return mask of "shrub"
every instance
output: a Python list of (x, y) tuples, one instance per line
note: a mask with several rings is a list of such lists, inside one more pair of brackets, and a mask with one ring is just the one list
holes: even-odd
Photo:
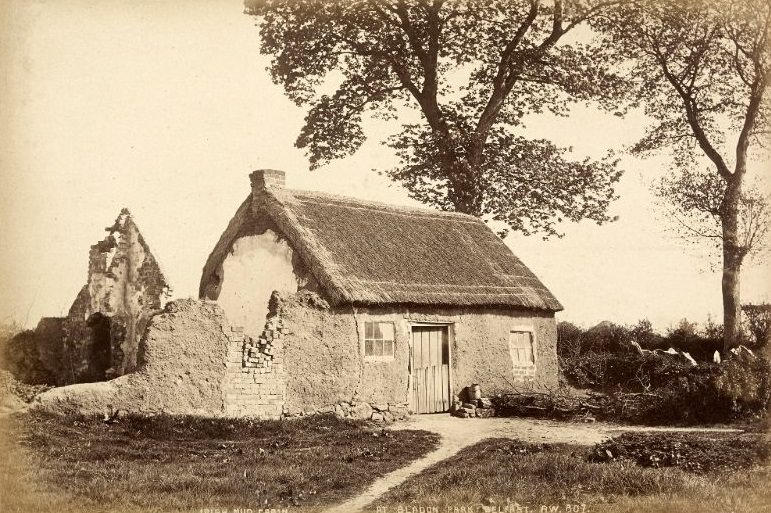
[(557, 324), (557, 352), (559, 357), (573, 357), (581, 354), (581, 347), (584, 333), (583, 329), (569, 322), (563, 321)]
[(771, 337), (771, 304), (767, 303), (761, 303), (759, 304), (746, 304), (741, 306), (744, 319), (744, 325), (745, 329), (751, 337), (751, 342), (749, 345), (755, 349), (760, 349), (766, 347)]
[(750, 356), (747, 352), (742, 351), (737, 355), (733, 355), (720, 366), (721, 371), (717, 376), (715, 382), (715, 390), (722, 396), (734, 401), (742, 410), (750, 412), (758, 412), (771, 409), (771, 364), (767, 359)]
[[(684, 320), (664, 338), (654, 334), (648, 322), (641, 321), (630, 329), (607, 323), (585, 331), (569, 323), (560, 323), (558, 353), (562, 376), (570, 385), (606, 393), (591, 399), (598, 408), (586, 408), (555, 399), (531, 398), (521, 395), (502, 399), (497, 406), (502, 414), (564, 418), (591, 413), (595, 418), (632, 423), (653, 424), (683, 424), (729, 422), (766, 416), (771, 406), (771, 365), (763, 358), (752, 357), (747, 351), (727, 355), (721, 364), (712, 363), (712, 353), (722, 345), (722, 327), (709, 321), (700, 331), (695, 325)], [(682, 358), (652, 353), (641, 353), (624, 340), (661, 344), (690, 352), (693, 357), (702, 360), (696, 367)], [(604, 342), (596, 339), (606, 337)]]
[(0, 348), (0, 362), (4, 368), (11, 372), (15, 378), (25, 383), (33, 385), (42, 385), (49, 384), (52, 380), (50, 374), (41, 363), (35, 338), (35, 332), (31, 330), (23, 330), (11, 336), (5, 340)]
[(604, 387), (598, 387), (609, 394), (601, 401), (602, 411), (599, 416), (607, 420), (647, 424), (683, 424), (728, 422), (750, 417), (765, 416), (771, 407), (771, 367), (766, 360), (740, 354), (729, 358), (721, 364), (705, 363), (692, 367), (674, 359), (652, 355), (625, 358), (612, 355), (606, 357), (603, 378)]
[(717, 470), (730, 472), (750, 467), (757, 464), (769, 464), (771, 456), (771, 441), (760, 435), (717, 434), (669, 433), (626, 433), (596, 445), (587, 459), (596, 462), (607, 462), (619, 459), (633, 461), (640, 466), (657, 468), (662, 467), (676, 467), (696, 473), (703, 473)]

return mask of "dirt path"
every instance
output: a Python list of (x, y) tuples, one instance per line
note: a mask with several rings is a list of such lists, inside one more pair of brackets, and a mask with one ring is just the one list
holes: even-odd
[(410, 429), (431, 431), (441, 435), (440, 445), (436, 450), (406, 466), (390, 473), (378, 479), (362, 494), (329, 509), (324, 513), (345, 513), (362, 511), (391, 489), (399, 485), (414, 475), (435, 464), (456, 454), (463, 448), (474, 444), (486, 438), (510, 438), (535, 443), (567, 443), (581, 445), (592, 445), (600, 442), (619, 432), (630, 431), (690, 431), (737, 432), (741, 430), (701, 428), (652, 428), (633, 426), (621, 426), (601, 423), (579, 424), (534, 419), (512, 418), (458, 419), (445, 414), (415, 416), (406, 421), (392, 425), (390, 429)]

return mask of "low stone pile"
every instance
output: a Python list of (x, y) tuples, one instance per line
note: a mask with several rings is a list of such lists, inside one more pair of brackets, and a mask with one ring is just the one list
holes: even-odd
[(491, 400), (488, 398), (471, 399), (466, 402), (461, 401), (459, 397), (456, 396), (450, 411), (451, 415), (461, 418), (471, 418), (475, 417), (484, 418), (495, 416), (495, 412)]

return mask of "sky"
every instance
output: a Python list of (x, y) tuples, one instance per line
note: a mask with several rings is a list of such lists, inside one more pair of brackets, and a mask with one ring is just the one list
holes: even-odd
[[(249, 189), (248, 173), (257, 168), (285, 169), (288, 187), (329, 192), (398, 204), (417, 205), (400, 187), (378, 173), (395, 165), (394, 154), (380, 142), (399, 127), (379, 120), (366, 123), (367, 142), (355, 155), (310, 173), (306, 157), (294, 146), (305, 112), (288, 100), (267, 73), (268, 58), (259, 54), (259, 36), (253, 19), (243, 14), (241, 0), (138, 1), (4, 0), (0, 8), (0, 199), (0, 321), (34, 326), (41, 316), (64, 316), (86, 279), (89, 247), (105, 236), (104, 228), (111, 225), (123, 207), (128, 207), (174, 288), (174, 297), (196, 296), (203, 263)], [(645, 160), (624, 156), (620, 164), (626, 172), (617, 188), (620, 198), (610, 209), (620, 220), (602, 227), (588, 222), (563, 225), (564, 237), (545, 241), (539, 236), (510, 235), (505, 241), (566, 307), (557, 317), (587, 327), (604, 320), (628, 325), (646, 317), (661, 331), (685, 318), (699, 322), (721, 318), (720, 274), (712, 271), (705, 251), (682, 245), (655, 208), (648, 187), (668, 169), (664, 157)], [(574, 157), (601, 156), (609, 149), (618, 150), (640, 138), (646, 119), (638, 112), (623, 119), (598, 112), (591, 106), (577, 106), (569, 118), (530, 118), (522, 135), (547, 138), (574, 149)], [(744, 267), (742, 290), (745, 303), (771, 299), (771, 269), (764, 263)]]

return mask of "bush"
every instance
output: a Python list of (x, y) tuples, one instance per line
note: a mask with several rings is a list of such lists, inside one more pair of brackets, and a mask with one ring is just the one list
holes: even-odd
[(608, 352), (596, 353), (592, 352), (572, 359), (563, 359), (562, 371), (569, 382), (575, 386), (605, 391), (612, 390), (621, 390), (635, 392), (644, 392), (667, 385), (690, 371), (691, 365), (684, 360), (672, 357), (663, 357), (652, 353), (643, 354), (629, 349), (626, 353), (612, 353)]
[[(664, 337), (657, 336), (645, 320), (630, 328), (604, 323), (587, 331), (569, 323), (559, 323), (558, 354), (562, 376), (570, 385), (604, 393), (592, 398), (593, 407), (555, 397), (547, 398), (523, 394), (502, 397), (496, 406), (500, 414), (566, 418), (590, 414), (597, 419), (642, 424), (686, 424), (732, 422), (766, 417), (771, 405), (771, 366), (767, 360), (752, 356), (746, 351), (727, 355), (721, 364), (712, 363), (712, 355), (716, 347), (722, 346), (722, 328), (709, 322), (699, 331), (695, 325), (684, 320)], [(682, 357), (640, 352), (631, 345), (632, 340), (649, 344), (654, 343), (687, 350), (702, 361), (696, 366)]]
[(568, 357), (595, 352), (624, 352), (632, 339), (631, 330), (619, 325), (606, 321), (586, 330), (567, 322), (559, 322), (558, 327), (558, 354)]
[(743, 351), (737, 355), (733, 355), (724, 362), (720, 367), (721, 372), (716, 376), (715, 387), (718, 393), (736, 403), (744, 410), (750, 412), (756, 412), (765, 411), (771, 408), (771, 363), (766, 359), (752, 356)]
[(751, 341), (750, 346), (754, 349), (760, 349), (766, 347), (771, 337), (771, 304), (767, 303), (762, 303), (758, 304), (746, 304), (741, 306), (742, 310), (745, 330), (751, 335)]
[(33, 385), (42, 385), (51, 384), (52, 380), (50, 373), (44, 366), (40, 360), (34, 330), (23, 330), (4, 340), (0, 349), (0, 362), (3, 368), (11, 372), (15, 378), (25, 383)]
[[(672, 348), (682, 352), (687, 352), (697, 361), (711, 362), (715, 351), (722, 353), (723, 345), (723, 333), (722, 326), (709, 320), (701, 327), (684, 319), (674, 328), (669, 329), (664, 337), (653, 331), (650, 321), (644, 319), (631, 326), (624, 326), (605, 321), (586, 330), (568, 322), (558, 322), (558, 338), (557, 353), (562, 358), (571, 358), (592, 353), (613, 353), (624, 354), (630, 351), (632, 342), (637, 342), (642, 348), (651, 350), (660, 349), (665, 350)], [(748, 339), (743, 341), (747, 346), (750, 342)]]
[(671, 358), (647, 355), (640, 359), (608, 358), (605, 377), (616, 382), (616, 391), (609, 386), (604, 387), (608, 394), (602, 402), (602, 418), (631, 423), (654, 424), (684, 424), (730, 422), (743, 419), (766, 416), (771, 406), (771, 366), (763, 359), (740, 354), (729, 358), (721, 364), (704, 363), (692, 368)]
[(768, 465), (771, 457), (771, 441), (760, 435), (744, 434), (719, 434), (712, 433), (708, 435), (689, 433), (625, 433), (607, 441), (597, 444), (588, 459), (595, 462), (607, 462), (620, 459), (633, 461), (640, 466), (657, 468), (662, 467), (677, 467), (690, 472), (699, 473), (714, 471), (732, 472), (759, 464)]

